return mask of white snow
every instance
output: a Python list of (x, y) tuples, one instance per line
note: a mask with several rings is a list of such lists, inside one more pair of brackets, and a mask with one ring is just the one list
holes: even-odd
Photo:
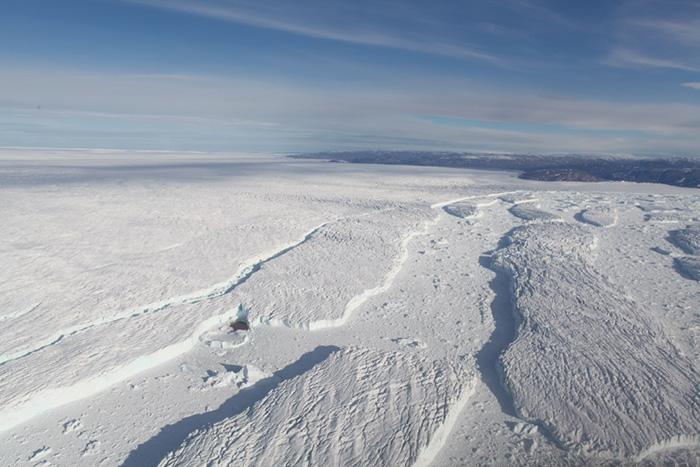
[(677, 268), (681, 274), (688, 278), (693, 280), (700, 281), (700, 257), (696, 256), (686, 256), (682, 257), (678, 257), (674, 259)]
[[(550, 429), (553, 435), (567, 448), (601, 456), (624, 457), (637, 455), (649, 446), (675, 436), (695, 436), (700, 434), (700, 414), (698, 386), (700, 375), (692, 361), (680, 353), (645, 306), (629, 298), (622, 288), (614, 284), (594, 267), (592, 253), (596, 245), (594, 233), (576, 224), (546, 223), (518, 227), (507, 236), (508, 246), (496, 252), (493, 266), (511, 277), (511, 291), (514, 309), (518, 322), (515, 339), (502, 357), (503, 371), (517, 411), (525, 420), (534, 420)], [(536, 361), (522, 356), (537, 355)]]
[(478, 210), (476, 206), (470, 203), (464, 202), (459, 202), (452, 204), (448, 205), (443, 208), (447, 213), (455, 216), (461, 218), (470, 218), (478, 216)]
[(580, 221), (599, 227), (612, 227), (616, 225), (617, 221), (617, 213), (615, 209), (610, 206), (604, 205), (599, 205), (586, 208), (579, 213)]
[(532, 206), (529, 202), (528, 204), (521, 202), (513, 205), (509, 210), (510, 213), (519, 218), (528, 221), (541, 221), (560, 220), (558, 215), (540, 209), (539, 206)]
[[(130, 466), (223, 464), (430, 465), (578, 465), (614, 463), (693, 464), (699, 456), (700, 283), (696, 278), (700, 191), (655, 185), (608, 183), (545, 183), (515, 179), (511, 174), (441, 168), (336, 164), (263, 155), (185, 154), (94, 151), (0, 151), (0, 356), (0, 465)], [(250, 331), (232, 331), (235, 319), (249, 320)]]
[(695, 255), (700, 255), (700, 225), (695, 225), (669, 232), (669, 240), (681, 250), (688, 254)]
[(232, 320), (233, 313), (226, 313), (210, 317), (196, 326), (192, 334), (182, 341), (164, 347), (150, 354), (143, 355), (123, 365), (81, 380), (69, 386), (46, 389), (24, 397), (19, 403), (10, 404), (0, 411), (0, 417), (3, 421), (0, 430), (7, 431), (47, 411), (94, 395), (117, 383), (128, 379), (148, 369), (154, 368), (191, 350), (208, 331), (226, 324)]
[[(452, 420), (464, 405), (472, 387), (468, 373), (449, 362), (431, 361), (413, 354), (347, 348), (334, 350), (324, 360), (302, 374), (286, 379), (282, 376), (276, 376), (280, 381), (248, 410), (197, 431), (160, 463), (164, 466), (185, 465), (409, 465), (430, 457), (438, 449), (431, 443), (444, 440)], [(331, 380), (343, 384), (327, 384)]]

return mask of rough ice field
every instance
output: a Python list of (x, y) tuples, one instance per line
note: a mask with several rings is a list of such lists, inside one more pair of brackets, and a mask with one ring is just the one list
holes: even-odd
[[(163, 466), (186, 465), (412, 465), (430, 455), (438, 446), (451, 410), (466, 402), (472, 389), (469, 372), (452, 363), (426, 360), (424, 356), (402, 352), (382, 352), (353, 348), (318, 348), (314, 350), (324, 360), (305, 373), (277, 384), (247, 411), (221, 421), (190, 435), (180, 448), (160, 462)], [(329, 386), (328, 381), (343, 382)]]
[(536, 206), (529, 203), (526, 204), (523, 202), (516, 204), (509, 210), (511, 214), (523, 220), (529, 221), (533, 221), (537, 220), (542, 221), (558, 220), (560, 218), (556, 214), (545, 211)]
[[(518, 322), (515, 338), (502, 357), (503, 372), (517, 412), (547, 430), (566, 448), (609, 457), (627, 457), (639, 454), (646, 448), (683, 436), (694, 438), (700, 436), (700, 375), (692, 361), (678, 351), (642, 304), (637, 303), (620, 287), (613, 284), (592, 265), (597, 240), (592, 231), (578, 225), (561, 223), (547, 223), (517, 227), (505, 237), (508, 246), (496, 251), (493, 267), (511, 276), (515, 318)], [(526, 355), (538, 356), (534, 359), (522, 358)]]
[(578, 216), (581, 221), (598, 227), (610, 227), (615, 225), (617, 221), (617, 213), (615, 209), (610, 206), (602, 205), (589, 207), (580, 212)]
[[(240, 464), (413, 465), (697, 465), (700, 461), (699, 406), (700, 333), (697, 229), (700, 206), (699, 190), (636, 184), (539, 183), (491, 172), (418, 167), (370, 166), (291, 160), (276, 156), (0, 150), (0, 262), (0, 465), (236, 465)], [(246, 312), (252, 328), (246, 332), (232, 332), (230, 322)]]
[(669, 233), (669, 240), (675, 245), (687, 254), (696, 255), (700, 254), (700, 225), (696, 225), (694, 226), (689, 226), (683, 229), (674, 230)]
[[(421, 229), (421, 225), (431, 220), (429, 208), (391, 208), (352, 219), (343, 219), (321, 227), (302, 245), (264, 266), (264, 280), (251, 280), (236, 290), (235, 298), (247, 307), (254, 318), (253, 324), (267, 324), (312, 329), (342, 325), (348, 318), (354, 308), (353, 298), (381, 283), (384, 274), (392, 269), (392, 264), (403, 255), (401, 237)], [(344, 284), (340, 289), (334, 284)]]
[(677, 268), (681, 274), (693, 280), (700, 281), (700, 257), (687, 256), (675, 258), (675, 263)]
[(456, 202), (448, 205), (443, 208), (447, 213), (459, 218), (466, 218), (475, 217), (479, 212), (477, 207), (471, 203), (465, 202)]

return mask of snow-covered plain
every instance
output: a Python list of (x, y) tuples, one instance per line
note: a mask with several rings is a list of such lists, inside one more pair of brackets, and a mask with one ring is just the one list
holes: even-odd
[[(591, 465), (700, 463), (700, 190), (621, 183), (547, 183), (519, 180), (511, 174), (453, 169), (323, 163), (266, 155), (179, 154), (102, 151), (1, 150), (0, 159), (0, 465)], [(252, 329), (234, 332), (229, 328), (235, 317), (246, 312)]]

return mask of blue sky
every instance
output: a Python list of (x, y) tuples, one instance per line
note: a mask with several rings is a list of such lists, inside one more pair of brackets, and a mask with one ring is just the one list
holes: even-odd
[(438, 149), (519, 152), (592, 152), (700, 155), (700, 1), (570, 1), (518, 0), (468, 1), (96, 0), (4, 0), (0, 12), (0, 146), (80, 147), (283, 152), (365, 148)]

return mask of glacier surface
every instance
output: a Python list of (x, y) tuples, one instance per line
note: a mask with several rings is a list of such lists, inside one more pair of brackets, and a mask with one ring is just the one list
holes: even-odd
[[(0, 262), (0, 464), (5, 465), (410, 465), (697, 465), (700, 461), (700, 373), (699, 190), (657, 185), (617, 183), (547, 183), (516, 179), (513, 174), (445, 168), (335, 164), (270, 155), (0, 149)], [(231, 323), (245, 317), (251, 329), (234, 331)]]

